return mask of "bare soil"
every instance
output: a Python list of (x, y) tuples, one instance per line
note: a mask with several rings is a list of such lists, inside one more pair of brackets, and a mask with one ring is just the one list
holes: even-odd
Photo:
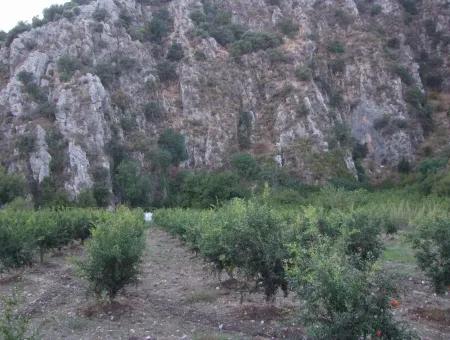
[[(286, 299), (279, 296), (273, 304), (266, 303), (263, 294), (245, 295), (242, 303), (237, 281), (232, 280), (220, 281), (211, 271), (208, 265), (185, 248), (179, 240), (158, 229), (150, 229), (148, 237), (148, 249), (144, 259), (142, 273), (137, 286), (128, 287), (113, 304), (101, 304), (88, 294), (86, 283), (77, 277), (72, 259), (83, 255), (83, 246), (75, 245), (47, 258), (45, 263), (0, 277), (0, 294), (10, 294), (15, 286), (23, 293), (22, 312), (30, 317), (33, 328), (37, 328), (42, 339), (56, 340), (63, 339), (216, 339), (303, 339), (305, 331), (295, 318), (295, 310), (301, 307), (292, 296)], [(450, 296), (437, 297), (433, 294), (430, 284), (416, 268), (399, 267), (394, 263), (388, 263), (385, 269), (399, 272), (412, 273), (410, 277), (403, 275), (399, 284), (405, 289), (399, 300), (401, 304), (395, 312), (398, 318), (406, 321), (425, 339), (450, 339)]]

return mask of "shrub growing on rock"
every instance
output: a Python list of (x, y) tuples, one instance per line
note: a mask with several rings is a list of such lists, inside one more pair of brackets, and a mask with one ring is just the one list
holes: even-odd
[(232, 44), (230, 52), (232, 56), (237, 57), (250, 53), (271, 48), (275, 48), (282, 44), (282, 39), (278, 36), (274, 34), (265, 32), (257, 32), (247, 31), (241, 38), (241, 39)]
[(184, 58), (184, 53), (182, 45), (179, 43), (173, 43), (170, 47), (168, 52), (167, 55), (167, 59), (171, 61), (179, 61)]
[(74, 57), (67, 55), (65, 55), (60, 58), (57, 63), (59, 75), (60, 75), (60, 79), (64, 82), (68, 82), (72, 77), (77, 70), (80, 69), (81, 65), (79, 61)]
[(185, 137), (172, 129), (166, 129), (160, 136), (158, 140), (158, 145), (161, 149), (169, 152), (171, 156), (171, 163), (174, 165), (178, 165), (179, 163), (188, 159), (188, 156), (185, 143)]
[(176, 71), (176, 64), (172, 62), (168, 61), (163, 61), (157, 65), (157, 73), (159, 78), (161, 82), (165, 82), (174, 81), (178, 79), (178, 75)]
[(163, 39), (169, 35), (173, 22), (172, 17), (171, 19), (170, 14), (167, 10), (163, 9), (155, 13), (152, 18), (150, 22), (146, 25), (144, 35), (145, 39), (153, 42), (160, 43)]

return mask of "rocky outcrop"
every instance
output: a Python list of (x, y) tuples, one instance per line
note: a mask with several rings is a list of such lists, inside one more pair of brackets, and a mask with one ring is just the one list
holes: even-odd
[[(189, 159), (183, 166), (191, 168), (219, 168), (225, 166), (232, 153), (244, 150), (288, 168), (307, 181), (313, 182), (344, 174), (357, 175), (355, 161), (372, 178), (383, 177), (403, 159), (414, 162), (429, 131), (429, 114), (422, 98), (414, 98), (430, 91), (448, 93), (450, 9), (445, 0), (417, 1), (416, 14), (396, 0), (332, 0), (226, 0), (218, 2), (222, 10), (232, 13), (232, 22), (254, 32), (284, 33), (282, 44), (276, 48), (262, 49), (236, 57), (230, 54), (232, 48), (200, 29), (190, 16), (194, 10), (204, 11), (204, 2), (197, 0), (147, 1), (123, 0), (98, 0), (79, 7), (79, 14), (70, 18), (62, 17), (21, 34), (8, 46), (3, 45), (0, 50), (3, 74), (0, 78), (1, 160), (10, 169), (22, 169), (38, 182), (51, 175), (51, 146), (46, 141), (46, 131), (57, 130), (65, 141), (65, 164), (60, 176), (67, 191), (74, 196), (93, 185), (95, 168), (111, 169), (111, 143), (119, 143), (142, 162), (164, 128), (173, 127), (187, 137)], [(172, 17), (169, 32), (160, 39), (147, 39), (145, 27), (165, 7)], [(184, 54), (182, 60), (174, 61), (177, 77), (166, 80), (157, 67), (164, 61), (170, 46), (175, 42), (181, 44)], [(35, 83), (46, 99), (36, 99), (17, 77), (23, 71), (33, 74)], [(17, 142), (25, 135), (34, 136), (34, 147), (27, 157), (18, 157)], [(59, 63), (64, 56), (77, 67), (67, 75)], [(155, 118), (146, 111), (149, 103), (157, 103), (162, 110)], [(356, 159), (351, 155), (355, 146), (365, 146), (368, 154)], [(104, 16), (95, 14), (102, 8)], [(431, 77), (441, 73), (441, 79)]]

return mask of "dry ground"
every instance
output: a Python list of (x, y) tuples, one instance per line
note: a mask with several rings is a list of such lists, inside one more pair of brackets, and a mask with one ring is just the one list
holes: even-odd
[[(33, 327), (38, 327), (42, 338), (51, 340), (68, 339), (257, 339), (284, 338), (303, 339), (304, 330), (297, 324), (294, 311), (300, 306), (292, 298), (284, 299), (279, 297), (274, 305), (265, 304), (263, 295), (246, 296), (240, 305), (240, 294), (233, 281), (229, 280), (221, 283), (210, 271), (206, 264), (187, 250), (180, 241), (161, 230), (151, 229), (148, 236), (148, 246), (138, 287), (129, 287), (113, 305), (101, 306), (92, 297), (88, 296), (86, 284), (76, 276), (72, 259), (82, 255), (82, 246), (76, 245), (46, 259), (45, 263), (19, 272), (3, 275), (0, 279), (0, 294), (8, 294), (17, 286), (23, 295), (23, 312), (30, 316)], [(407, 274), (414, 272), (413, 276), (403, 276), (401, 284), (406, 289), (400, 307), (396, 312), (397, 316), (409, 322), (419, 333), (423, 339), (450, 339), (450, 296), (439, 297), (434, 296), (427, 280), (407, 265), (388, 263), (387, 268)]]

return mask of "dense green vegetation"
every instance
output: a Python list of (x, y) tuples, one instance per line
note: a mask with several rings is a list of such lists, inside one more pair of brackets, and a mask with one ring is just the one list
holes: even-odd
[(155, 223), (180, 236), (190, 248), (205, 257), (220, 272), (224, 270), (244, 281), (246, 289), (250, 292), (261, 288), (270, 300), (280, 288), (286, 293), (292, 288), (305, 303), (305, 309), (301, 313), (313, 336), (325, 339), (339, 333), (339, 338), (355, 338), (372, 336), (379, 332), (391, 339), (408, 339), (413, 337), (404, 326), (394, 321), (389, 303), (397, 294), (391, 280), (382, 270), (385, 235), (400, 232), (409, 236), (412, 242), (401, 243), (404, 251), (415, 246), (419, 265), (423, 268), (433, 281), (437, 292), (444, 292), (448, 284), (450, 264), (448, 237), (438, 237), (447, 234), (450, 229), (447, 222), (450, 200), (440, 200), (435, 197), (423, 198), (421, 194), (398, 189), (370, 192), (364, 189), (350, 191), (329, 186), (315, 192), (306, 193), (294, 203), (280, 203), (275, 194), (267, 189), (262, 194), (247, 200), (235, 199), (218, 208), (207, 210), (183, 209), (178, 208), (158, 210), (155, 215)]
[(87, 242), (86, 247), (87, 254), (86, 258), (78, 262), (78, 264), (82, 277), (86, 278), (90, 284), (93, 292), (100, 298), (104, 293), (112, 300), (125, 285), (136, 281), (143, 252), (145, 248), (144, 225), (141, 211), (133, 212), (127, 209), (123, 208), (117, 211), (114, 218), (98, 222), (92, 232), (92, 238)]

